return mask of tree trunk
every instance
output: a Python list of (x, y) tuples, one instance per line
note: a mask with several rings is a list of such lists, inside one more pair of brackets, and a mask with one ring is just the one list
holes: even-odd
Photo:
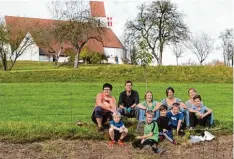
[(234, 63), (233, 59), (234, 57), (232, 57), (231, 61), (232, 59), (232, 68), (233, 66), (233, 61)]
[(203, 61), (200, 61), (200, 65), (202, 66)]
[(177, 67), (178, 65), (178, 57), (176, 57)]
[(78, 47), (76, 50), (76, 53), (74, 61), (74, 68), (78, 68), (79, 62), (79, 57), (80, 49)]
[(2, 60), (3, 66), (3, 70), (6, 71), (7, 71), (7, 60)]
[(227, 63), (225, 53), (223, 53), (224, 61), (224, 65), (227, 66)]
[(160, 44), (160, 49), (159, 60), (158, 65), (161, 66), (162, 64), (162, 58), (163, 48), (163, 44)]

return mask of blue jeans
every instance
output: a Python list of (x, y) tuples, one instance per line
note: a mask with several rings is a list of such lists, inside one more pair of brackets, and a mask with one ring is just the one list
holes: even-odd
[[(142, 109), (139, 108), (138, 111), (139, 115), (138, 113), (138, 121), (145, 121), (146, 120), (145, 117), (146, 110)], [(155, 120), (156, 121), (160, 115), (160, 113), (158, 109), (155, 113), (154, 111), (154, 115), (153, 120)]]
[(210, 125), (213, 125), (214, 123), (214, 118), (213, 111), (211, 114)]
[(165, 133), (162, 131), (159, 132), (159, 135), (165, 136), (166, 138), (167, 139), (171, 142), (173, 142), (173, 134), (172, 129), (168, 129)]
[(189, 127), (190, 126), (189, 117), (189, 113), (188, 109), (184, 109), (183, 107), (180, 107), (180, 112), (182, 112), (184, 116), (186, 127)]

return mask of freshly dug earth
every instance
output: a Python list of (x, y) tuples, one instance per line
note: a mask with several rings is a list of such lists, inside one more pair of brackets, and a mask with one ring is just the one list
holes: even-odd
[(211, 141), (207, 141), (195, 144), (191, 144), (173, 145), (166, 141), (164, 141), (158, 146), (166, 150), (161, 154), (154, 154), (148, 149), (143, 149), (141, 150), (133, 148), (130, 143), (126, 143), (125, 147), (121, 147), (115, 144), (112, 148), (107, 145), (108, 141), (81, 140), (64, 140), (60, 139), (41, 142), (37, 142), (24, 144), (16, 144), (0, 142), (0, 159), (17, 158), (23, 158), (21, 159), (31, 158), (35, 159), (36, 158), (58, 158), (62, 159), (65, 158), (88, 159), (145, 159), (155, 158), (170, 159), (181, 159), (185, 158), (194, 159), (213, 159), (217, 158), (224, 159), (233, 159), (233, 135), (228, 135), (226, 136), (218, 136), (215, 140)]

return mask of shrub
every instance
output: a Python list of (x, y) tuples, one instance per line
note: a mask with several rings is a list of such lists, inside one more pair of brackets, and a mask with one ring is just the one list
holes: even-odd
[(106, 56), (100, 53), (92, 51), (90, 51), (86, 48), (82, 49), (82, 50), (80, 54), (80, 59), (81, 59), (87, 64), (96, 64), (100, 63), (104, 60), (107, 60)]

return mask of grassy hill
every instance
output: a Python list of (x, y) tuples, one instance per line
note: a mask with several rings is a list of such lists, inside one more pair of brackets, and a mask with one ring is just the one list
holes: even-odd
[(127, 65), (82, 65), (77, 69), (69, 68), (65, 66), (58, 69), (54, 68), (53, 63), (39, 62), (17, 62), (13, 70), (9, 72), (0, 71), (0, 83), (17, 83), (40, 82), (104, 82), (108, 81), (113, 82), (118, 82), (125, 83), (123, 82), (130, 79), (135, 82), (147, 82), (151, 83), (158, 82), (171, 82), (194, 83), (192, 82), (201, 83), (233, 83), (233, 69), (229, 67), (223, 66), (170, 66), (152, 67), (148, 67), (145, 71), (145, 69), (139, 66)]

